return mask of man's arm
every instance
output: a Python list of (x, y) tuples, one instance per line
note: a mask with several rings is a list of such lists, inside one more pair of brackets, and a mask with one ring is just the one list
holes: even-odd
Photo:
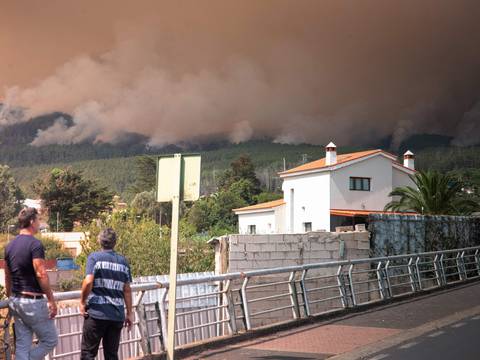
[(11, 296), (11, 287), (12, 289), (11, 275), (9, 267), (7, 261), (5, 261), (5, 288), (6, 296), (9, 297)]
[(37, 280), (43, 292), (47, 297), (49, 310), (50, 314), (50, 318), (54, 318), (56, 316), (57, 310), (56, 304), (54, 299), (52, 290), (51, 289), (47, 272), (46, 273), (45, 260), (42, 258), (34, 258), (32, 261), (35, 273)]
[(87, 313), (86, 308), (86, 304), (88, 297), (88, 296), (91, 292), (93, 288), (94, 279), (94, 275), (92, 274), (88, 274), (85, 278), (82, 283), (82, 286), (80, 300), (80, 312), (84, 317)]
[(125, 323), (128, 328), (128, 330), (130, 330), (133, 323), (132, 302), (132, 293), (130, 285), (128, 282), (124, 284), (123, 293), (124, 291), (124, 299), (126, 307), (126, 318)]

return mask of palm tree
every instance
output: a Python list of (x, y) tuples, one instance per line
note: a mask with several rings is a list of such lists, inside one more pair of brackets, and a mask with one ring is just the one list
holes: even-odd
[(462, 188), (462, 184), (449, 174), (442, 174), (436, 171), (419, 171), (413, 176), (409, 176), (417, 187), (408, 186), (395, 188), (388, 196), (399, 197), (393, 200), (385, 206), (385, 211), (408, 212), (414, 212), (429, 215), (469, 215), (479, 209), (479, 204), (473, 200), (468, 198)]

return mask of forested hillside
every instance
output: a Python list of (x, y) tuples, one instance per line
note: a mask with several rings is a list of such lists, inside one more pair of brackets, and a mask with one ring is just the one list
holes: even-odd
[[(136, 179), (135, 155), (147, 154), (151, 155), (178, 152), (198, 152), (202, 154), (202, 193), (206, 194), (215, 191), (220, 174), (229, 167), (230, 163), (242, 154), (248, 154), (254, 163), (258, 177), (268, 191), (280, 190), (280, 182), (276, 172), (283, 170), (284, 164), (288, 168), (323, 157), (324, 153), (323, 146), (303, 144), (297, 145), (277, 144), (267, 139), (234, 144), (224, 141), (218, 141), (202, 145), (184, 144), (180, 147), (172, 145), (161, 148), (150, 148), (145, 138), (134, 134), (127, 134), (120, 144), (93, 144), (89, 142), (78, 144), (42, 146), (38, 147), (30, 145), (39, 130), (45, 129), (52, 125), (57, 118), (63, 117), (68, 125), (72, 119), (66, 114), (56, 113), (35, 118), (27, 122), (0, 128), (0, 164), (9, 164), (18, 183), (27, 196), (33, 196), (30, 184), (56, 167), (62, 168), (71, 167), (76, 170), (82, 170), (86, 178), (98, 181), (99, 185), (104, 185), (127, 200), (132, 198), (129, 189)], [(453, 172), (458, 176), (465, 179), (474, 186), (480, 186), (480, 147), (461, 148), (448, 146), (450, 138), (445, 136), (424, 134), (411, 136), (401, 144), (399, 150), (389, 150), (399, 155), (409, 148), (417, 154), (417, 169), (434, 169), (444, 172)], [(341, 153), (378, 147), (388, 150), (391, 145), (391, 139), (385, 139), (379, 143), (363, 146), (337, 149)]]

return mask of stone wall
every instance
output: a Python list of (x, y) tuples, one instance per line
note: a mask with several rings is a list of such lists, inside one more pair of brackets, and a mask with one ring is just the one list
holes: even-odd
[(369, 230), (371, 233), (372, 256), (383, 256), (449, 249), (475, 246), (480, 244), (480, 217), (464, 216), (439, 216), (407, 215), (375, 214), (369, 216)]

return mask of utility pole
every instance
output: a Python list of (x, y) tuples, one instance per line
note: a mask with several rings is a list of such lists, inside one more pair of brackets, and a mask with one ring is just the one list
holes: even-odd
[(57, 210), (56, 217), (57, 215), (56, 222), (56, 231), (58, 234), (59, 230), (59, 213)]

